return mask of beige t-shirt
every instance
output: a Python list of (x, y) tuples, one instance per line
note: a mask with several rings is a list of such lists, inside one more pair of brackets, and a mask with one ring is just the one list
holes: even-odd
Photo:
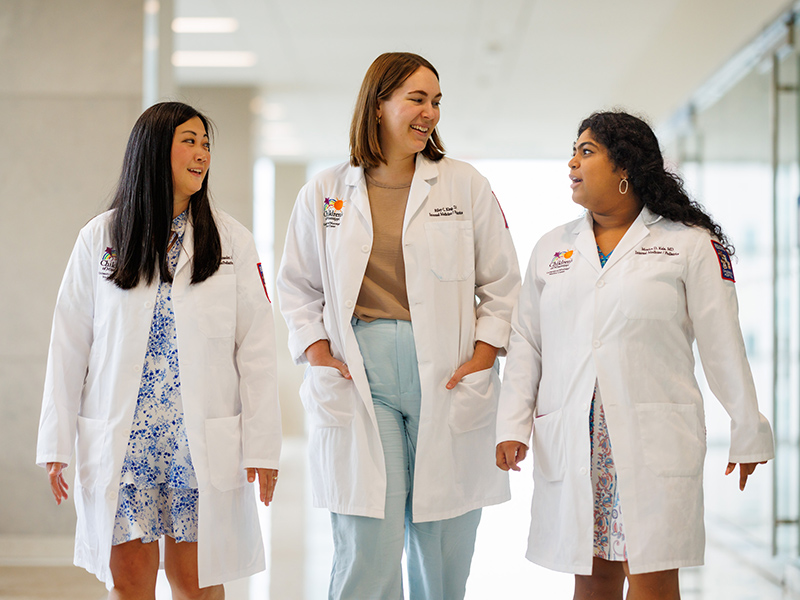
[(405, 268), (402, 249), (402, 231), (405, 212), (410, 186), (392, 187), (379, 185), (367, 175), (367, 187), (373, 226), (373, 245), (354, 313), (357, 318), (368, 322), (379, 318), (410, 321), (405, 275)]

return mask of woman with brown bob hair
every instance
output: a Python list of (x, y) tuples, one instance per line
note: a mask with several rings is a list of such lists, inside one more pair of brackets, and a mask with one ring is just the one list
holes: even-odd
[(386, 53), (374, 60), (364, 79), (351, 123), (351, 161), (320, 173), (300, 191), (290, 223), (278, 284), (282, 310), (290, 330), (289, 347), (295, 362), (309, 364), (300, 392), (311, 425), (309, 438), (314, 504), (331, 510), (335, 549), (329, 598), (402, 598), (401, 560), (405, 544), (411, 599), (463, 599), (481, 508), (509, 499), (507, 477), (493, 467), (492, 452), (499, 383), (495, 359), (508, 343), (511, 314), (520, 283), (516, 257), (503, 215), (486, 179), (465, 163), (446, 158), (437, 130), (441, 95), (438, 73), (426, 59), (411, 53)]

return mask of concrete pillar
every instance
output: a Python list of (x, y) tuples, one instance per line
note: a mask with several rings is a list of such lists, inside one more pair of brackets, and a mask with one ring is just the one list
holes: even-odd
[[(288, 329), (280, 314), (279, 300), (274, 298), (274, 308), (276, 312), (276, 335), (278, 350), (279, 392), (283, 417), (284, 436), (301, 436), (305, 434), (303, 408), (300, 402), (298, 391), (303, 378), (305, 367), (294, 365), (288, 350)], [(306, 182), (306, 174), (307, 168), (305, 164), (277, 163), (275, 167), (274, 243), (275, 273), (277, 273), (283, 253), (288, 224), (298, 192)]]
[(209, 187), (215, 205), (227, 212), (252, 231), (253, 225), (253, 179), (255, 155), (255, 117), (251, 110), (252, 101), (257, 95), (257, 89), (249, 87), (179, 87), (175, 99), (195, 107), (212, 120), (215, 127), (215, 134), (212, 145), (212, 161), (209, 173)]
[(42, 534), (72, 535), (76, 523), (72, 500), (57, 507), (50, 492), (44, 471), (33, 464), (50, 327), (58, 286), (78, 231), (88, 220), (106, 208), (118, 177), (129, 131), (141, 111), (143, 0), (3, 0), (0, 7), (0, 125), (3, 136), (0, 160), (0, 266), (0, 394), (0, 535)]

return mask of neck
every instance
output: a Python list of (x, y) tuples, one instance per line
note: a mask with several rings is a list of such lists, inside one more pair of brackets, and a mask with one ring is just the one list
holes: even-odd
[(412, 180), (415, 170), (416, 154), (400, 159), (387, 157), (387, 163), (380, 163), (378, 166), (368, 169), (367, 172), (372, 179), (382, 184), (389, 185), (403, 185), (408, 183)]
[(188, 208), (189, 204), (189, 200), (188, 198), (184, 200), (180, 200), (176, 198), (173, 202), (173, 219), (182, 213)]

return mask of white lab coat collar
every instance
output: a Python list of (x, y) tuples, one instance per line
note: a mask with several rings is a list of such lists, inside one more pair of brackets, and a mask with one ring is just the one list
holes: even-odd
[(572, 233), (576, 235), (575, 246), (576, 250), (587, 259), (591, 266), (599, 273), (606, 271), (615, 264), (644, 238), (649, 235), (649, 227), (663, 218), (644, 206), (636, 219), (631, 225), (612, 253), (605, 267), (601, 267), (597, 250), (597, 246), (593, 231), (593, 219), (590, 212), (586, 211), (584, 218), (575, 222)]
[[(415, 170), (409, 194), (404, 220), (403, 231), (405, 232), (410, 221), (428, 197), (433, 181), (439, 177), (439, 170), (437, 164), (418, 153), (416, 157)], [(364, 216), (368, 223), (371, 223), (371, 215), (364, 170), (361, 166), (350, 166), (346, 174), (345, 181), (346, 186), (355, 188), (350, 198), (350, 202)]]

